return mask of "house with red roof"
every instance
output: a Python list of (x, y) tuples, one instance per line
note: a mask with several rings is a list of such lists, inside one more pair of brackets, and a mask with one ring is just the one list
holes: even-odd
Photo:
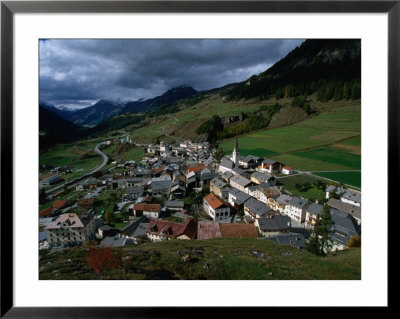
[(39, 217), (46, 218), (51, 217), (54, 209), (53, 207), (49, 207), (39, 212)]
[(225, 219), (231, 216), (231, 212), (230, 210), (231, 206), (217, 195), (211, 193), (205, 197), (203, 201), (203, 207), (205, 212), (215, 221), (222, 220), (220, 219)]
[(159, 204), (138, 203), (137, 203), (133, 206), (134, 215), (137, 217), (143, 216), (143, 215), (148, 217), (151, 218), (158, 218), (160, 214), (161, 209), (161, 205)]
[(150, 240), (154, 242), (175, 239), (196, 239), (198, 221), (193, 218), (189, 218), (183, 223), (172, 222), (170, 221), (152, 218), (149, 223), (146, 230), (147, 236)]
[(61, 209), (65, 207), (66, 205), (67, 207), (68, 201), (69, 200), (55, 200), (53, 203), (53, 208), (57, 209)]
[(283, 166), (282, 169), (282, 173), (286, 175), (289, 175), (293, 173), (293, 169), (291, 167), (287, 166)]

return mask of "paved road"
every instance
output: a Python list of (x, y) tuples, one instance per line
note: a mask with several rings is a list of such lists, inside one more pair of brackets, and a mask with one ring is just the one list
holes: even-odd
[[(108, 156), (100, 150), (99, 149), (98, 147), (101, 145), (106, 143), (107, 142), (102, 142), (95, 146), (95, 148), (94, 151), (103, 157), (103, 163), (89, 173), (91, 174), (101, 169), (107, 164), (108, 160)], [(48, 190), (45, 192), (49, 195), (60, 190), (62, 190), (67, 182), (62, 184)], [(73, 186), (74, 185), (70, 185), (69, 188), (72, 188)]]
[(94, 151), (103, 157), (103, 163), (92, 171), (89, 173), (91, 174), (95, 172), (96, 172), (101, 169), (107, 164), (108, 160), (108, 156), (99, 149), (99, 146), (106, 143), (107, 142), (102, 142), (95, 146), (95, 148)]

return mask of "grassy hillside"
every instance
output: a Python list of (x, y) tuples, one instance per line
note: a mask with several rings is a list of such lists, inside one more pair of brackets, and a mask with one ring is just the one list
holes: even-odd
[[(166, 242), (143, 244), (139, 246), (130, 246), (114, 249), (114, 267), (101, 276), (94, 273), (87, 264), (85, 254), (85, 247), (72, 248), (64, 252), (42, 255), (39, 264), (39, 279), (131, 279), (222, 279), (226, 280), (237, 279), (251, 280), (258, 279), (291, 280), (297, 279), (306, 280), (347, 280), (361, 280), (361, 249), (355, 249), (334, 253), (324, 258), (318, 257), (307, 252), (266, 240), (254, 239), (239, 239), (215, 238), (217, 239), (188, 241), (182, 240), (174, 240)], [(190, 255), (190, 261), (183, 262), (184, 255)]]
[(98, 144), (98, 140), (92, 140), (78, 143), (62, 144), (58, 144), (40, 155), (39, 160), (40, 168), (44, 165), (48, 168), (62, 166), (69, 166), (74, 172), (62, 176), (63, 179), (68, 180), (81, 176), (89, 172), (101, 164), (103, 160), (101, 156), (94, 152), (94, 146)]
[[(321, 113), (317, 115), (295, 124), (278, 128), (258, 131), (238, 138), (240, 154), (245, 155), (251, 154), (263, 157), (268, 157), (286, 164), (298, 170), (314, 172), (318, 175), (359, 187), (361, 183), (361, 106), (354, 103), (347, 105), (345, 101), (341, 104), (334, 105), (324, 110), (324, 104), (320, 104)], [(234, 138), (220, 142), (220, 146), (226, 154), (232, 153)]]
[(108, 155), (111, 161), (126, 162), (124, 161), (134, 160), (138, 162), (140, 162), (141, 161), (144, 154), (143, 148), (139, 147), (135, 147), (134, 145), (117, 143), (118, 144), (113, 144), (109, 146), (103, 146), (101, 149), (104, 153)]

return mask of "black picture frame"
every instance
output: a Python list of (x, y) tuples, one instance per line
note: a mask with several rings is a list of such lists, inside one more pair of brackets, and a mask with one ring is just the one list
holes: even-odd
[[(35, 308), (13, 307), (13, 246), (12, 242), (13, 226), (12, 214), (13, 210), (13, 18), (15, 13), (118, 13), (125, 12), (148, 13), (197, 13), (201, 12), (208, 13), (237, 12), (254, 13), (380, 13), (388, 13), (388, 164), (391, 173), (386, 172), (388, 179), (388, 208), (397, 210), (393, 203), (395, 196), (396, 185), (399, 179), (399, 133), (400, 129), (398, 125), (400, 98), (400, 33), (400, 1), (279, 1), (274, 1), (1, 1), (1, 176), (0, 195), (1, 209), (0, 213), (1, 233), (0, 243), (1, 247), (1, 317), (10, 318), (123, 318), (133, 317), (142, 318), (164, 317), (175, 318), (190, 315), (187, 309), (174, 307), (169, 308), (91, 307), (84, 308), (76, 307), (61, 308), (39, 307)], [(213, 315), (222, 315), (227, 309), (219, 308), (213, 310)], [(245, 314), (245, 308), (241, 308), (236, 314)], [(390, 306), (390, 297), (387, 304)]]

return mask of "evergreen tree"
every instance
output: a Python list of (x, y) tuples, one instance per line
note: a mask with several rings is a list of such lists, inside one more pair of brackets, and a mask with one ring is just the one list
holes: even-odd
[(333, 232), (331, 231), (332, 221), (330, 211), (328, 205), (324, 203), (322, 213), (318, 216), (312, 233), (308, 244), (307, 245), (307, 250), (319, 256), (325, 256), (330, 250), (332, 246), (330, 240), (329, 235)]
[(40, 188), (39, 197), (39, 203), (42, 204), (46, 202), (47, 198), (47, 196), (44, 188)]

